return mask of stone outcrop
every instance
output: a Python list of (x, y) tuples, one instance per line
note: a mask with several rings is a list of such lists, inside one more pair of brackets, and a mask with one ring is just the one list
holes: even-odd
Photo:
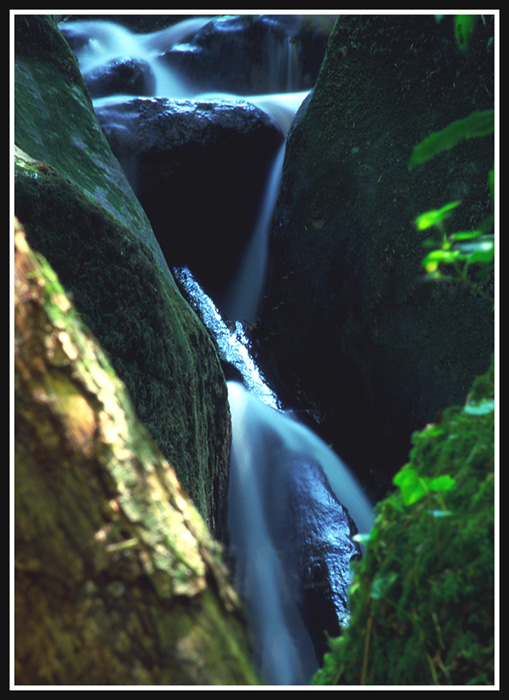
[(16, 113), (15, 136), (16, 148), (15, 213), (25, 229), (29, 245), (46, 257), (82, 316), (110, 358), (117, 373), (127, 387), (139, 417), (163, 453), (174, 466), (181, 483), (216, 536), (221, 536), (225, 510), (230, 437), (230, 422), (225, 381), (217, 354), (208, 332), (180, 294), (146, 216), (110, 148), (98, 122), (72, 51), (49, 16), (17, 16), (15, 81)]
[[(361, 557), (360, 548), (351, 540), (357, 529), (347, 511), (334, 494), (320, 464), (312, 462), (298, 454), (290, 454), (279, 460), (271, 486), (272, 509), (276, 513), (272, 531), (275, 544), (286, 570), (293, 573), (294, 587), (292, 591), (302, 618), (314, 645), (317, 661), (321, 665), (324, 653), (328, 650), (328, 639), (339, 635), (342, 626), (347, 624), (349, 610), (348, 593), (351, 582), (351, 563)], [(278, 513), (285, 516), (278, 519)]]
[(155, 83), (155, 77), (151, 67), (148, 62), (137, 59), (125, 58), (114, 59), (84, 75), (85, 82), (92, 98), (96, 98), (119, 93), (137, 95), (154, 95)]
[(22, 227), (16, 222), (14, 242), (15, 412), (16, 437), (15, 449), (15, 683), (20, 686), (255, 684), (239, 599), (229, 584), (221, 550), (179, 482), (174, 471), (138, 419), (124, 384), (118, 379), (109, 360), (76, 310), (48, 262), (29, 248)]
[(487, 369), (493, 348), (493, 318), (491, 304), (477, 297), (467, 286), (433, 284), (425, 279), (421, 261), (426, 252), (423, 243), (428, 234), (417, 232), (413, 221), (421, 213), (459, 199), (462, 203), (448, 223), (453, 231), (476, 229), (493, 207), (487, 178), (494, 159), (492, 138), (471, 139), (410, 172), (408, 166), (413, 149), (424, 137), (475, 111), (493, 108), (493, 16), (479, 20), (468, 53), (458, 50), (450, 15), (439, 24), (433, 16), (339, 16), (315, 87), (296, 117), (288, 138), (282, 183), (271, 235), (271, 269), (265, 306), (256, 330), (260, 353), (275, 380), (315, 416), (319, 431), (366, 484), (375, 498), (383, 496), (390, 485), (390, 476), (407, 458), (411, 433), (434, 420), (440, 410), (462, 399), (474, 377)]

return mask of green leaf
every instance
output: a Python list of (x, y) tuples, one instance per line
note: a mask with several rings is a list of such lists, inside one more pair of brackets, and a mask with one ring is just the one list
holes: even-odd
[(469, 139), (475, 137), (485, 136), (493, 133), (494, 127), (494, 110), (487, 110), (474, 112), (465, 118), (453, 122), (442, 131), (433, 133), (428, 136), (415, 147), (409, 162), (409, 170), (412, 170), (415, 166), (426, 162), (442, 151), (451, 149), (464, 139)]
[(466, 52), (468, 50), (475, 28), (478, 19), (477, 15), (456, 15), (454, 23), (454, 32), (458, 46), (462, 52)]
[(413, 468), (406, 467), (396, 474), (393, 479), (393, 483), (399, 487), (404, 505), (411, 505), (419, 500), (426, 494), (428, 490), (425, 482)]
[(478, 237), (482, 235), (482, 230), (474, 230), (476, 231), (464, 232), (458, 232), (449, 236), (452, 241), (461, 240), (466, 240)]
[(418, 230), (424, 230), (440, 223), (446, 219), (452, 214), (452, 210), (458, 206), (461, 202), (459, 200), (445, 205), (439, 209), (427, 211), (416, 218), (415, 223)]
[(404, 505), (411, 505), (419, 500), (430, 491), (439, 492), (443, 492), (448, 491), (455, 486), (455, 480), (448, 474), (430, 479), (430, 478), (420, 476), (416, 470), (410, 467), (405, 467), (396, 474), (393, 479), (393, 483), (399, 487)]
[(429, 489), (436, 492), (443, 492), (451, 490), (455, 485), (455, 481), (450, 475), (446, 474), (432, 479), (428, 485)]
[(422, 263), (428, 273), (434, 273), (438, 268), (440, 264), (450, 264), (461, 257), (460, 251), (446, 250), (433, 250), (422, 260)]
[(425, 428), (425, 432), (427, 437), (436, 436), (442, 435), (444, 433), (444, 429), (436, 426), (435, 425), (431, 425), (430, 427)]

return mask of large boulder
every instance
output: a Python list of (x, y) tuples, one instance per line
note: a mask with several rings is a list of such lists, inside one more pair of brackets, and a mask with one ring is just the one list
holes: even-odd
[(169, 267), (186, 265), (220, 307), (224, 301), (223, 295), (256, 221), (261, 206), (267, 177), (275, 157), (284, 140), (283, 131), (276, 122), (260, 109), (250, 103), (242, 101), (188, 100), (172, 100), (165, 98), (120, 98), (95, 102), (98, 119), (112, 149), (125, 171), (138, 198), (149, 218)]
[(215, 535), (221, 536), (225, 510), (230, 438), (230, 421), (226, 386), (217, 353), (205, 328), (178, 291), (155, 235), (101, 129), (72, 52), (50, 16), (16, 16), (15, 30), (16, 40), (15, 83), (16, 112), (15, 135), (15, 213), (25, 229), (29, 245), (49, 261), (67, 292), (71, 294), (77, 310), (111, 358), (114, 369), (127, 387), (137, 413), (167, 460), (174, 465), (179, 479)]
[(392, 473), (406, 460), (412, 432), (434, 420), (441, 409), (462, 400), (474, 376), (487, 370), (493, 347), (493, 317), (491, 304), (474, 294), (467, 286), (429, 283), (423, 274), (424, 234), (415, 230), (415, 216), (458, 199), (462, 202), (447, 224), (451, 231), (476, 229), (493, 206), (487, 177), (494, 158), (492, 138), (470, 139), (409, 173), (409, 162), (414, 146), (429, 134), (476, 110), (493, 109), (493, 16), (478, 21), (468, 52), (461, 52), (456, 44), (451, 16), (438, 23), (432, 15), (392, 16), (339, 16), (315, 87), (298, 114), (288, 138), (282, 183), (271, 234), (271, 267), (266, 303), (255, 332), (266, 372), (315, 416), (320, 433), (366, 483), (375, 499), (385, 494)]
[(15, 420), (14, 462), (15, 599), (13, 609), (16, 640), (12, 682), (19, 686), (142, 685), (232, 685), (256, 683), (240, 600), (232, 589), (222, 559), (222, 548), (213, 538), (167, 462), (134, 413), (132, 402), (106, 356), (76, 310), (47, 261), (29, 248), (23, 230), (15, 220), (13, 286)]

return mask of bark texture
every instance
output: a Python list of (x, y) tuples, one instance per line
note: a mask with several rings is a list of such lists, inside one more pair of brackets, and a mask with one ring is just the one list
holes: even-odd
[(257, 683), (250, 663), (239, 602), (227, 579), (219, 545), (212, 539), (206, 525), (179, 484), (172, 466), (166, 461), (137, 418), (129, 396), (92, 334), (84, 325), (45, 259), (31, 250), (20, 225), (16, 223), (15, 244), (15, 684), (95, 685), (100, 684), (235, 685)]

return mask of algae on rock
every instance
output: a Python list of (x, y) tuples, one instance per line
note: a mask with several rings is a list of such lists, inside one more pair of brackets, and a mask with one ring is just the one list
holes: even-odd
[(271, 234), (270, 271), (265, 304), (253, 334), (272, 376), (316, 416), (321, 437), (338, 451), (375, 501), (385, 496), (395, 469), (407, 459), (412, 433), (433, 419), (439, 410), (462, 401), (474, 378), (485, 371), (493, 350), (494, 328), (491, 305), (464, 285), (432, 284), (426, 278), (421, 264), (427, 232), (418, 232), (413, 221), (421, 213), (452, 201), (463, 201), (449, 221), (454, 231), (473, 231), (492, 212), (493, 204), (487, 174), (493, 164), (494, 146), (491, 136), (465, 142), (412, 172), (407, 168), (414, 148), (424, 137), (473, 112), (493, 109), (494, 89), (493, 14), (478, 23), (468, 56), (457, 50), (451, 15), (438, 24), (433, 14), (338, 15), (315, 87), (299, 111), (288, 135), (282, 181)]

